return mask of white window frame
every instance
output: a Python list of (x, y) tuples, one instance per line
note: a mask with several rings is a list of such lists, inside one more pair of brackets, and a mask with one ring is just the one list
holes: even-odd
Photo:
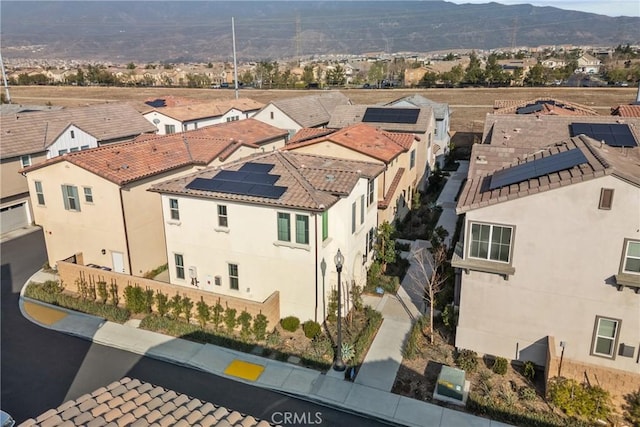
[(34, 184), (37, 201), (39, 206), (45, 206), (45, 199), (43, 190), (42, 183), (41, 181), (34, 181)]
[(629, 255), (629, 251), (632, 244), (640, 246), (640, 241), (630, 240), (626, 240), (624, 249), (624, 253), (622, 263), (622, 273), (640, 275), (640, 272), (632, 270), (627, 270), (627, 264), (629, 259), (640, 260), (640, 256), (634, 255)]
[(25, 168), (31, 166), (32, 164), (30, 155), (22, 155), (20, 158), (22, 168)]
[[(511, 263), (513, 245), (514, 227), (505, 225), (476, 222), (470, 222), (469, 236), (468, 255), (471, 258), (484, 260), (492, 262), (498, 262), (507, 264)], [(504, 245), (504, 243), (497, 242), (493, 242), (493, 236), (496, 228), (506, 229), (510, 229), (509, 247), (507, 259), (506, 261), (496, 258), (495, 259), (491, 257), (493, 244)], [(489, 227), (489, 235), (486, 242), (487, 246), (487, 253), (486, 258), (478, 255), (474, 257), (472, 249), (474, 242), (478, 242), (483, 243), (483, 240), (473, 240), (473, 226), (478, 226), (482, 227), (485, 226)]]
[(415, 167), (416, 159), (416, 151), (415, 149), (410, 152), (410, 170), (414, 168)]
[(374, 179), (370, 179), (368, 182), (368, 187), (367, 192), (368, 190), (367, 206), (373, 205), (374, 201), (374, 191), (375, 187), (374, 183)]
[(218, 205), (217, 207), (218, 221), (218, 225), (219, 227), (228, 228), (228, 215), (227, 206), (225, 205)]
[(231, 290), (239, 290), (239, 268), (238, 264), (232, 263), (228, 263), (229, 286)]
[[(169, 198), (169, 206), (170, 216), (171, 220), (180, 221), (179, 204), (178, 199), (173, 198)], [(174, 205), (175, 202), (175, 207)]]
[(172, 134), (176, 133), (176, 128), (174, 124), (165, 124), (165, 134)]
[[(606, 358), (615, 359), (618, 343), (621, 320), (607, 317), (605, 316), (596, 316), (591, 351), (591, 355)], [(600, 331), (601, 321), (614, 322), (613, 336), (602, 335)], [(610, 349), (609, 353), (602, 353), (597, 351), (598, 344), (599, 340), (606, 340), (610, 342)]]
[(81, 210), (80, 205), (80, 201), (78, 193), (76, 186), (62, 184), (62, 188), (63, 196), (63, 201), (65, 209), (71, 211), (80, 212)]
[(85, 202), (85, 203), (92, 204), (94, 203), (92, 191), (92, 188), (90, 187), (83, 187), (83, 191)]
[(184, 258), (183, 254), (175, 253), (174, 254), (174, 262), (175, 266), (176, 278), (179, 279), (183, 280), (185, 279), (185, 275)]

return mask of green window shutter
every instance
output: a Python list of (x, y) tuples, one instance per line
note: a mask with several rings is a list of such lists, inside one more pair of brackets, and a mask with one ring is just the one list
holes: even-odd
[(62, 191), (63, 199), (65, 210), (69, 210), (70, 209), (67, 191), (67, 187), (66, 185), (62, 185), (61, 187)]
[(322, 214), (322, 239), (323, 241), (327, 239), (328, 237), (328, 211), (324, 211)]

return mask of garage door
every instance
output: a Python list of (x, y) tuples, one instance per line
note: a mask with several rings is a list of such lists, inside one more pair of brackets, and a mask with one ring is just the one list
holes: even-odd
[(28, 225), (28, 219), (26, 202), (0, 209), (0, 233), (2, 234), (24, 227)]

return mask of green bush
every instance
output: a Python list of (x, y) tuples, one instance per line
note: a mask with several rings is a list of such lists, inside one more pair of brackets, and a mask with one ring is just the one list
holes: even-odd
[(525, 378), (532, 382), (534, 382), (533, 381), (535, 377), (535, 366), (533, 362), (531, 361), (526, 361), (523, 366), (523, 374)]
[(640, 425), (640, 389), (637, 391), (624, 396), (625, 402), (623, 406), (625, 419), (629, 421), (632, 425), (636, 426)]
[(321, 327), (320, 324), (314, 321), (310, 320), (309, 320), (303, 324), (303, 329), (304, 333), (307, 338), (312, 339), (319, 335), (321, 331)]
[(260, 313), (254, 318), (253, 328), (253, 332), (256, 340), (261, 341), (265, 339), (266, 331), (268, 323), (266, 316)]
[(154, 292), (152, 289), (148, 288), (143, 292), (144, 310), (144, 312), (148, 314), (152, 313), (153, 309), (154, 301)]
[(200, 301), (196, 304), (197, 318), (200, 325), (203, 330), (206, 325), (206, 323), (210, 320), (211, 314), (209, 306), (205, 303), (202, 296), (201, 297)]
[(423, 336), (422, 332), (424, 327), (429, 324), (429, 319), (425, 316), (421, 316), (413, 325), (406, 343), (403, 350), (403, 357), (407, 359), (412, 360), (419, 356), (421, 354), (420, 347), (420, 342)]
[(40, 283), (30, 282), (25, 291), (25, 296), (34, 299), (48, 303), (53, 304), (57, 303), (57, 296), (62, 293), (63, 289), (62, 285), (57, 281), (48, 281), (41, 284)]
[(557, 407), (570, 416), (574, 416), (584, 418), (591, 421), (598, 419), (605, 419), (611, 411), (611, 402), (609, 393), (600, 387), (583, 385), (572, 379), (560, 378), (557, 377), (549, 381), (548, 390), (550, 401)]
[(111, 283), (109, 287), (109, 292), (111, 299), (111, 304), (114, 306), (118, 306), (119, 304), (120, 299), (118, 293), (118, 287), (115, 283)]
[(293, 316), (289, 316), (284, 318), (280, 321), (282, 328), (286, 330), (291, 332), (295, 332), (298, 328), (300, 324), (300, 320), (297, 317)]
[(441, 313), (441, 317), (442, 321), (446, 328), (450, 331), (455, 331), (457, 325), (458, 317), (458, 313), (453, 305), (447, 304), (444, 309)]
[(213, 308), (212, 306), (212, 315), (211, 319), (214, 326), (215, 330), (218, 330), (222, 321), (223, 317), (224, 307), (220, 304), (219, 300)]
[(330, 322), (334, 322), (337, 320), (338, 302), (338, 296), (337, 289), (332, 289), (328, 298), (327, 311), (327, 315), (326, 320)]
[(106, 303), (108, 299), (109, 295), (106, 282), (102, 281), (99, 281), (96, 283), (97, 287), (97, 292), (99, 297), (102, 304), (106, 304)]
[(532, 401), (536, 399), (537, 395), (536, 390), (532, 387), (527, 386), (523, 386), (519, 388), (518, 393), (519, 398), (524, 401)]
[(507, 373), (508, 365), (508, 360), (502, 357), (496, 357), (493, 364), (492, 369), (493, 372), (500, 375), (504, 375)]
[(179, 320), (183, 310), (182, 297), (178, 294), (180, 293), (176, 292), (176, 296), (172, 297), (169, 303), (169, 306), (171, 310), (174, 317), (174, 319)]
[(474, 351), (465, 349), (461, 349), (456, 351), (455, 356), (455, 362), (458, 367), (469, 373), (474, 372), (477, 368), (478, 364), (477, 353)]
[(145, 295), (142, 289), (138, 286), (127, 285), (124, 290), (125, 304), (126, 308), (133, 313), (142, 313), (146, 311), (146, 300)]
[(158, 290), (155, 295), (155, 303), (158, 314), (161, 317), (165, 317), (169, 310), (169, 299), (167, 295)]
[(382, 317), (381, 313), (368, 306), (366, 306), (364, 310), (366, 322), (365, 325), (353, 342), (354, 343), (355, 357), (356, 363), (360, 361), (364, 356), (376, 334), (380, 325), (382, 322)]
[(191, 299), (190, 298), (185, 296), (182, 300), (181, 305), (182, 303), (182, 311), (185, 317), (187, 323), (190, 323), (193, 306), (194, 305)]
[(252, 316), (245, 310), (243, 310), (238, 317), (238, 322), (241, 328), (240, 334), (242, 339), (246, 341), (249, 339), (251, 332), (251, 324)]
[(237, 321), (236, 317), (237, 309), (228, 308), (225, 310), (224, 317), (224, 321), (227, 333), (231, 335), (237, 325)]

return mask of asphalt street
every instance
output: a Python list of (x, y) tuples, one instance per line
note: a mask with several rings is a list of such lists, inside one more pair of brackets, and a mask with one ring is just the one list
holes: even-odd
[(141, 356), (133, 353), (99, 345), (38, 326), (23, 318), (18, 306), (19, 291), (24, 282), (47, 261), (42, 231), (37, 231), (1, 244), (1, 335), (0, 408), (11, 414), (18, 423), (56, 407), (67, 400), (76, 398), (126, 376), (148, 382), (272, 422), (284, 423), (287, 419), (298, 419), (306, 422), (286, 425), (359, 426), (381, 426), (380, 422), (299, 399), (224, 378)]

